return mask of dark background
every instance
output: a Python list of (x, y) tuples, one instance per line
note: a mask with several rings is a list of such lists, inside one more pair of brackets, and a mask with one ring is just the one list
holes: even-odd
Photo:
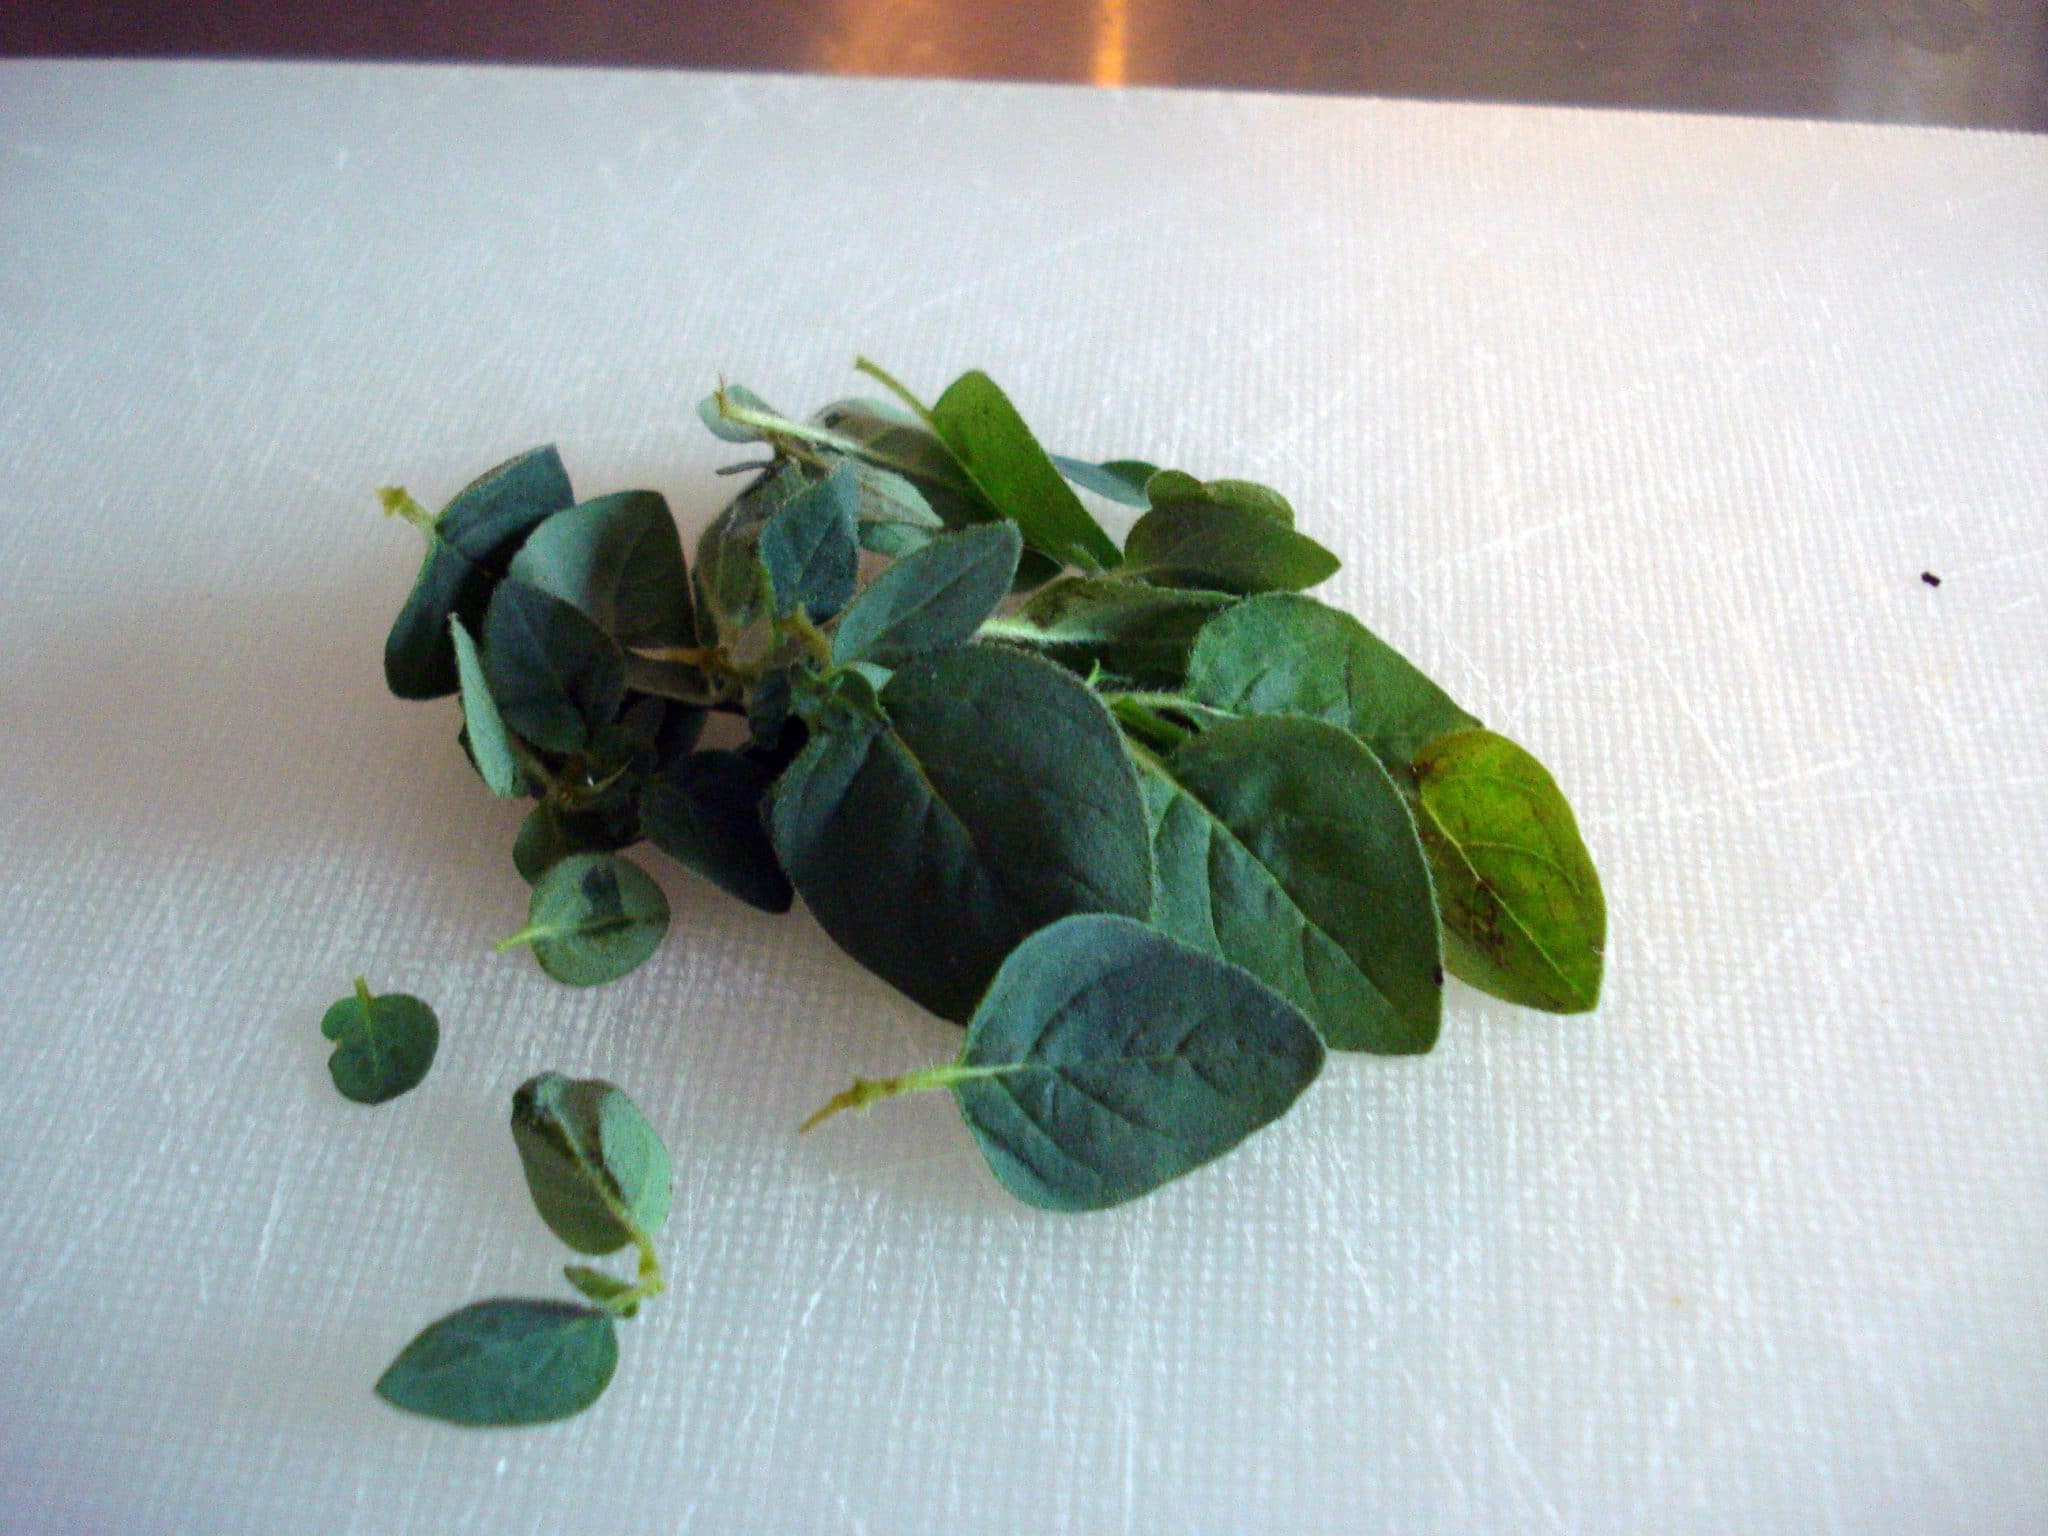
[(569, 63), (1208, 86), (1674, 109), (2048, 130), (2048, 0), (1352, 0), (1044, 0), (454, 0), (269, 3), (258, 0), (176, 0), (63, 6), (46, 0), (0, 2), (0, 53), (22, 55), (207, 56)]

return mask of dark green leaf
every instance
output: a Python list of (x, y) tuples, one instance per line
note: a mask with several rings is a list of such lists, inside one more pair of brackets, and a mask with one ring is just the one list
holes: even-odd
[(449, 620), (457, 662), (467, 747), (480, 776), (494, 796), (511, 797), (525, 792), (525, 783), (511, 738), (488, 685), (476, 647), (459, 616), (451, 615)]
[(1325, 1050), (1300, 1010), (1240, 968), (1212, 958), (1125, 917), (1081, 916), (1061, 921), (1026, 940), (1002, 966), (969, 1027), (952, 1086), (964, 1117), (997, 1179), (1020, 1201), (1058, 1211), (1095, 1210), (1136, 1198), (1218, 1157), (1285, 1112), (1320, 1071)]
[(759, 552), (777, 613), (784, 617), (802, 607), (814, 621), (823, 622), (837, 613), (853, 596), (857, 582), (858, 550), (855, 521), (858, 502), (858, 480), (851, 466), (844, 465), (782, 504), (760, 527)]
[(762, 802), (773, 780), (761, 766), (735, 751), (701, 751), (674, 764), (640, 791), (640, 814), (645, 833), (662, 850), (744, 902), (770, 913), (788, 912), (793, 900), (791, 886), (776, 858), (762, 819)]
[(603, 796), (587, 807), (569, 811), (550, 800), (537, 803), (524, 820), (514, 841), (513, 856), (517, 872), (531, 886), (554, 864), (575, 853), (614, 853), (638, 841), (642, 834), (635, 795), (626, 792)]
[(1241, 594), (1298, 590), (1320, 583), (1340, 567), (1337, 558), (1319, 544), (1261, 512), (1238, 506), (1191, 500), (1156, 507), (1135, 523), (1126, 542), (1124, 574), (1163, 586), (1195, 588)]
[(569, 1283), (590, 1300), (621, 1318), (631, 1318), (638, 1312), (638, 1301), (625, 1299), (634, 1296), (637, 1288), (633, 1283), (587, 1265), (570, 1264), (565, 1266), (564, 1273)]
[(583, 1411), (599, 1398), (615, 1373), (619, 1347), (610, 1313), (566, 1302), (501, 1298), (475, 1303), (436, 1321), (411, 1341), (376, 1383), (376, 1393), (395, 1407), (441, 1421), (469, 1427), (512, 1427), (556, 1421)]
[(587, 747), (594, 733), (617, 713), (625, 693), (624, 663), (619, 647), (575, 607), (519, 580), (501, 581), (492, 597), (483, 630), (484, 673), (506, 725), (524, 739), (550, 753), (572, 753)]
[(845, 703), (835, 715), (814, 707), (811, 742), (771, 793), (769, 825), (784, 868), (827, 933), (858, 961), (935, 1013), (964, 1022), (1001, 961), (1028, 933), (1073, 912), (1108, 911), (1143, 916), (1150, 906), (1151, 871), (1143, 808), (1115, 727), (1098, 699), (1058, 667), (1018, 652), (975, 645), (915, 660), (896, 672), (881, 697), (886, 723)]
[(521, 944), (530, 945), (540, 966), (551, 978), (569, 985), (597, 985), (622, 977), (644, 962), (658, 945), (669, 922), (669, 906), (661, 888), (637, 866), (614, 854), (576, 853), (552, 863), (533, 885), (527, 926), (498, 944), (500, 951)]
[(1291, 714), (1320, 719), (1352, 731), (1370, 748), (1399, 783), (1406, 781), (1417, 751), (1436, 736), (1477, 725), (1438, 686), (1351, 616), (1306, 597), (1278, 594), (1250, 599), (1218, 615), (1200, 632), (1191, 659), (1185, 691), (1197, 702), (1239, 714)]
[(756, 477), (708, 526), (698, 542), (694, 584), (699, 595), (698, 617), (701, 640), (715, 639), (728, 644), (768, 610), (768, 578), (761, 561), (759, 545), (762, 526), (791, 500), (805, 493), (810, 483), (797, 465), (783, 464)]
[(386, 640), (385, 673), (391, 692), (405, 699), (428, 699), (448, 695), (458, 688), (458, 674), (447, 622), (457, 614), (473, 632), (481, 623), (494, 585), (524, 538), (547, 517), (573, 503), (573, 494), (559, 455), (551, 445), (524, 453), (490, 470), (459, 492), (425, 532), (428, 545), (413, 587)]
[(1205, 623), (1234, 600), (1222, 593), (1164, 588), (1113, 578), (1065, 577), (1037, 591), (1014, 618), (991, 627), (997, 637), (1028, 644), (1083, 676), (1096, 669), (1143, 687), (1177, 687), (1185, 676), (1194, 640)]
[(690, 646), (696, 644), (689, 581), (677, 527), (662, 496), (649, 491), (630, 491), (602, 497), (556, 513), (534, 530), (511, 563), (508, 574), (575, 607), (620, 645), (646, 647)]
[(1189, 740), (1164, 760), (1140, 753), (1153, 823), (1158, 892), (1152, 920), (1163, 932), (1245, 967), (1304, 1010), (1332, 1049), (1393, 1053), (1426, 1052), (1436, 1040), (1440, 1023), (1442, 958), (1428, 872), (1408, 808), (1386, 772), (1353, 736), (1321, 721), (1266, 717), (1222, 722)]
[(1074, 484), (1118, 504), (1141, 508), (1147, 506), (1146, 483), (1157, 471), (1155, 466), (1135, 460), (1107, 461), (1099, 464), (1052, 453), (1050, 460), (1064, 477)]
[(666, 1147), (633, 1102), (615, 1086), (599, 1080), (573, 1080), (551, 1071), (523, 1083), (512, 1098), (511, 1128), (536, 1209), (556, 1236), (578, 1252), (601, 1256), (651, 1237), (665, 1223), (672, 1200), (672, 1171)]
[(324, 1014), (320, 1028), (325, 1039), (337, 1043), (328, 1065), (336, 1088), (344, 1097), (361, 1104), (383, 1103), (416, 1087), (427, 1074), (438, 1048), (439, 1030), (434, 1010), (418, 998), (403, 994), (372, 995), (363, 978), (358, 977), (352, 995), (333, 1004)]
[(863, 660), (892, 667), (920, 655), (964, 644), (1007, 595), (1022, 549), (1016, 525), (1004, 522), (943, 535), (880, 574), (841, 617), (832, 642), (833, 659), (840, 664)]
[(1428, 744), (1415, 759), (1421, 832), (1435, 878), (1449, 969), (1462, 980), (1505, 1000), (1561, 1013), (1587, 1012), (1597, 1004), (1602, 979), (1606, 916), (1601, 884), (1568, 805), (1551, 776), (1532, 755), (1505, 738), (1481, 729), (1448, 734)]

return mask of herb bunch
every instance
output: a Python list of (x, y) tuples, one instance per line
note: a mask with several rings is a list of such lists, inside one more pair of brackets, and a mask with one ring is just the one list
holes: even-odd
[[(967, 1028), (956, 1060), (886, 1080), (858, 1080), (811, 1119), (915, 1089), (950, 1089), (997, 1180), (1023, 1201), (1058, 1210), (1096, 1209), (1137, 1197), (1221, 1154), (1288, 1109), (1332, 1052), (1427, 1052), (1439, 1035), (1445, 970), (1494, 996), (1559, 1014), (1592, 1009), (1601, 989), (1605, 902), (1572, 813), (1549, 773), (1349, 615), (1303, 594), (1339, 568), (1273, 489), (1125, 460), (1091, 464), (1049, 454), (985, 373), (964, 374), (928, 407), (875, 365), (861, 364), (894, 400), (847, 399), (801, 421), (730, 385), (699, 408), (710, 431), (763, 456), (731, 468), (749, 482), (701, 536), (690, 562), (662, 497), (636, 490), (577, 503), (555, 449), (539, 448), (488, 472), (433, 517), (401, 490), (381, 493), (428, 541), (421, 572), (386, 644), (386, 679), (401, 697), (461, 696), (464, 749), (492, 793), (534, 800), (512, 851), (533, 892), (528, 924), (514, 935), (558, 981), (589, 985), (622, 975), (652, 954), (670, 917), (659, 886), (619, 852), (644, 839), (743, 902), (775, 914), (802, 900), (846, 953), (920, 1005)], [(1139, 514), (1119, 544), (1076, 490)], [(711, 713), (745, 722), (736, 746), (699, 745)]]

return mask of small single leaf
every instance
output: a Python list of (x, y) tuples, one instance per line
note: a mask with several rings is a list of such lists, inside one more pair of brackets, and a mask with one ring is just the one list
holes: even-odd
[(449, 620), (457, 663), (467, 745), (472, 760), (490, 792), (499, 797), (514, 797), (524, 792), (525, 784), (509, 731), (491, 694), (475, 644), (458, 615), (451, 615)]
[(618, 1345), (612, 1316), (608, 1312), (565, 1302), (501, 1298), (475, 1303), (432, 1323), (406, 1346), (375, 1385), (376, 1394), (397, 1408), (449, 1423), (470, 1427), (512, 1427), (552, 1422), (585, 1410), (601, 1396), (617, 1368)]
[(861, 708), (844, 673), (831, 696), (805, 702), (813, 726), (809, 744), (772, 791), (768, 825), (782, 864), (825, 931), (859, 962), (939, 1016), (964, 1022), (1005, 956), (1029, 933), (1075, 911), (1110, 911), (1142, 916), (1150, 906), (1151, 868), (1143, 807), (1117, 731), (1101, 702), (1069, 675), (1036, 658), (1001, 647), (971, 646), (918, 659), (897, 670), (881, 694), (882, 720)]
[(770, 418), (777, 414), (762, 398), (740, 385), (726, 385), (699, 403), (698, 412), (701, 421), (715, 435), (728, 442), (747, 443), (766, 441), (770, 435), (748, 418)]
[(1393, 1053), (1427, 1052), (1438, 1038), (1442, 956), (1429, 876), (1408, 808), (1385, 770), (1356, 739), (1337, 727), (1304, 718), (1260, 717), (1217, 723), (1163, 759), (1139, 752), (1153, 828), (1157, 889), (1153, 921), (1164, 933), (1245, 967), (1303, 1009), (1331, 1049)]
[(1135, 460), (1107, 461), (1099, 464), (1052, 453), (1051, 462), (1069, 482), (1118, 504), (1141, 508), (1147, 506), (1146, 483), (1157, 471), (1155, 466)]
[(1246, 480), (1222, 479), (1204, 483), (1181, 471), (1163, 470), (1151, 476), (1144, 487), (1147, 503), (1156, 509), (1191, 504), (1230, 507), (1253, 513), (1289, 529), (1295, 525), (1294, 510), (1286, 498), (1271, 488)]
[(1410, 765), (1423, 745), (1446, 732), (1471, 728), (1478, 724), (1417, 668), (1347, 614), (1304, 596), (1277, 594), (1251, 598), (1219, 614), (1202, 629), (1191, 656), (1185, 692), (1197, 703), (1238, 714), (1289, 714), (1324, 720), (1357, 734), (1400, 784), (1408, 779)]
[(796, 464), (782, 464), (757, 476), (708, 526), (698, 541), (693, 583), (698, 594), (697, 617), (701, 640), (729, 644), (768, 610), (768, 576), (762, 564), (759, 544), (762, 526), (788, 503), (805, 492), (811, 483)]
[(640, 816), (646, 835), (657, 847), (739, 899), (765, 912), (788, 912), (793, 902), (792, 888), (775, 855), (762, 818), (762, 804), (772, 782), (771, 774), (738, 752), (711, 750), (696, 753), (673, 764), (640, 791)]
[(638, 1312), (638, 1301), (625, 1299), (634, 1296), (637, 1288), (633, 1283), (587, 1265), (569, 1264), (564, 1267), (565, 1279), (588, 1299), (620, 1318), (631, 1318)]
[(1444, 735), (1426, 746), (1415, 761), (1421, 835), (1432, 866), (1443, 924), (1448, 969), (1467, 983), (1509, 1001), (1560, 1013), (1585, 1012), (1596, 1006), (1602, 982), (1606, 913), (1599, 879), (1568, 804), (1549, 773), (1523, 748), (1491, 731), (1473, 730)]
[(1325, 580), (1340, 567), (1337, 558), (1322, 546), (1263, 512), (1236, 505), (1191, 500), (1158, 505), (1135, 523), (1126, 541), (1124, 575), (1164, 586), (1194, 588), (1240, 594), (1301, 590)]
[(545, 591), (509, 578), (498, 585), (483, 624), (483, 663), (485, 676), (506, 725), (524, 739), (550, 753), (572, 753), (587, 747), (594, 733), (617, 714), (625, 693), (624, 659), (617, 644), (576, 608)]
[(818, 424), (867, 462), (905, 478), (946, 526), (958, 529), (1000, 517), (981, 496), (946, 444), (923, 423), (923, 418), (881, 400), (853, 399), (834, 403), (818, 413)]
[(672, 1201), (672, 1171), (666, 1147), (633, 1102), (615, 1086), (599, 1080), (575, 1080), (549, 1072), (523, 1083), (512, 1098), (511, 1126), (533, 1202), (554, 1235), (579, 1252), (600, 1256), (650, 1238), (665, 1223)]
[(1325, 1049), (1299, 1009), (1243, 969), (1201, 953), (1134, 921), (1114, 916), (1069, 917), (1027, 939), (1003, 965), (974, 1015), (951, 1083), (962, 1114), (998, 1181), (1021, 1201), (1056, 1211), (1095, 1210), (1136, 1198), (1218, 1157), (1285, 1112), (1321, 1070)]
[(682, 647), (696, 644), (689, 581), (679, 534), (664, 498), (650, 491), (630, 491), (602, 497), (556, 513), (534, 530), (511, 563), (508, 574), (577, 608), (621, 646)]
[(905, 475), (879, 467), (857, 458), (849, 457), (845, 460), (854, 476), (858, 492), (857, 517), (864, 536), (871, 527), (884, 526), (935, 533), (948, 526), (932, 507), (924, 493)]
[(917, 656), (964, 644), (1007, 595), (1022, 549), (1016, 525), (1004, 522), (942, 535), (881, 573), (842, 615), (833, 637), (832, 654), (836, 664), (865, 661), (892, 667)]
[(576, 852), (550, 865), (533, 885), (527, 926), (498, 944), (500, 951), (521, 944), (530, 945), (541, 968), (552, 978), (567, 985), (598, 985), (624, 976), (644, 962), (658, 946), (669, 922), (669, 905), (660, 887), (641, 869), (615, 854)]
[(336, 1002), (326, 1012), (320, 1025), (324, 1038), (337, 1044), (328, 1064), (336, 1089), (346, 1098), (361, 1104), (379, 1104), (406, 1093), (424, 1080), (438, 1048), (439, 1026), (433, 1010), (423, 1001), (407, 994), (372, 995), (363, 978), (356, 979), (353, 995)]
[(991, 630), (997, 638), (1029, 644), (1069, 669), (1085, 676), (1098, 671), (1143, 687), (1176, 688), (1185, 676), (1194, 641), (1202, 626), (1234, 600), (1224, 593), (1164, 588), (1119, 578), (1064, 577), (1037, 591), (1013, 619), (1001, 621)]
[(785, 617), (802, 607), (815, 622), (827, 621), (852, 599), (859, 573), (856, 528), (858, 480), (850, 465), (844, 465), (784, 503), (760, 526), (759, 551), (777, 614)]
[(448, 623), (457, 614), (473, 632), (482, 622), (492, 588), (526, 536), (545, 519), (573, 502), (573, 493), (559, 455), (551, 444), (519, 455), (486, 472), (458, 493), (424, 532), (428, 545), (412, 589), (387, 638), (384, 663), (388, 687), (400, 698), (429, 699), (455, 692), (459, 681)]
[(1075, 564), (1092, 571), (1113, 568), (1122, 558), (1119, 550), (1074, 493), (1009, 400), (984, 372), (972, 371), (955, 380), (929, 410), (881, 370), (864, 360), (859, 366), (895, 391), (938, 435), (983, 503), (1018, 524), (1027, 545), (1061, 565)]

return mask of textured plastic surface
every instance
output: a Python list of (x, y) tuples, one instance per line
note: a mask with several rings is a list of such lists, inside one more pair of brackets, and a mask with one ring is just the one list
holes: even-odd
[[(0, 1067), (9, 1086), (0, 1127), (0, 1522), (11, 1532), (1800, 1532), (2024, 1532), (2048, 1525), (2048, 1002), (2039, 935), (2048, 915), (2048, 141), (1997, 136), (1422, 105), (609, 74), (12, 65), (0, 70)], [(1348, 564), (1330, 589), (1557, 772), (1606, 874), (1614, 939), (1601, 1011), (1552, 1022), (1454, 988), (1434, 1056), (1337, 1063), (1281, 1126), (1154, 1200), (1094, 1219), (1034, 1215), (997, 1192), (945, 1101), (900, 1103), (797, 1140), (794, 1124), (849, 1076), (920, 1065), (957, 1041), (841, 958), (807, 918), (765, 919), (665, 865), (678, 922), (659, 959), (619, 986), (573, 993), (487, 946), (521, 919), (511, 807), (486, 798), (456, 751), (457, 708), (386, 697), (378, 652), (417, 543), (369, 494), (396, 478), (433, 503), (512, 450), (557, 439), (583, 493), (650, 485), (699, 526), (728, 486), (690, 407), (721, 371), (796, 409), (851, 390), (856, 349), (926, 387), (986, 365), (1058, 448), (1270, 480)], [(476, 1296), (562, 1289), (504, 1126), (511, 1088), (544, 1066), (625, 1084), (676, 1150), (671, 1290), (627, 1329), (617, 1383), (588, 1417), (546, 1431), (469, 1435), (394, 1415), (368, 1386), (421, 1323)], [(445, 1039), (425, 1086), (378, 1110), (343, 1103), (327, 1083), (318, 1017), (357, 972), (435, 1003)]]

